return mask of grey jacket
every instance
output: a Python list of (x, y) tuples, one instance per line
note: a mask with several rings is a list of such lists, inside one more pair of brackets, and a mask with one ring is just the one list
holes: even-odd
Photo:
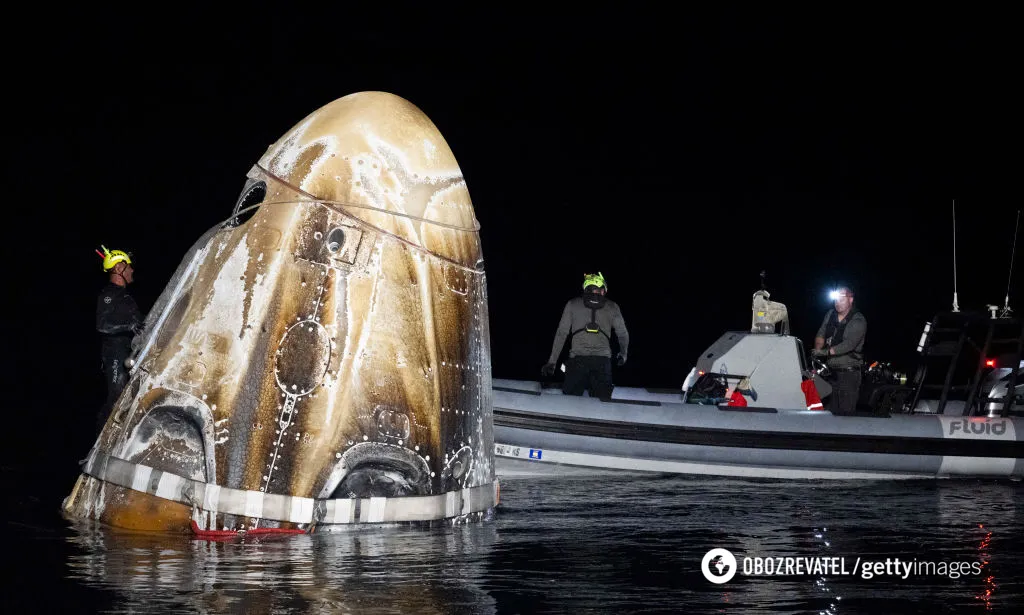
[(564, 308), (555, 336), (549, 363), (556, 363), (564, 345), (566, 337), (579, 330), (583, 330), (572, 337), (570, 352), (570, 358), (578, 356), (598, 356), (611, 357), (610, 336), (615, 335), (623, 356), (627, 355), (629, 339), (628, 334), (619, 306), (611, 300), (607, 300), (604, 306), (594, 312), (595, 321), (599, 326), (600, 332), (592, 333), (586, 331), (586, 326), (591, 320), (591, 309), (586, 306), (582, 297), (577, 297), (568, 301)]
[[(863, 349), (867, 326), (866, 319), (860, 311), (856, 311), (852, 315), (848, 315), (849, 319), (843, 333), (843, 341), (834, 345), (830, 339), (825, 340), (826, 348), (831, 347), (835, 349), (835, 356), (828, 356), (827, 363), (829, 367), (837, 369), (853, 367), (860, 367), (863, 363)], [(835, 310), (828, 310), (815, 337), (825, 338), (827, 324)]]

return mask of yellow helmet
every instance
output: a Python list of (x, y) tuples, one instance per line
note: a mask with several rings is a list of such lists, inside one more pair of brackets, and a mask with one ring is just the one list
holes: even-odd
[(129, 254), (120, 250), (109, 251), (106, 247), (101, 245), (103, 250), (102, 254), (98, 249), (97, 252), (103, 259), (103, 268), (104, 272), (111, 270), (116, 264), (123, 261), (130, 265), (132, 264)]
[(607, 288), (605, 280), (602, 274), (599, 272), (596, 274), (585, 274), (585, 277), (583, 285), (584, 290), (591, 286), (595, 286), (599, 288)]

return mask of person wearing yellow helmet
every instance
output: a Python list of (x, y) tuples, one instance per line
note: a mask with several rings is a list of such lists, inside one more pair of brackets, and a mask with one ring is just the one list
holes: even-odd
[(103, 260), (103, 271), (108, 274), (108, 282), (101, 290), (97, 299), (96, 328), (101, 337), (101, 353), (102, 369), (107, 387), (107, 398), (97, 417), (97, 428), (101, 429), (110, 411), (127, 382), (128, 374), (124, 362), (132, 354), (132, 338), (141, 332), (144, 318), (136, 302), (127, 291), (127, 286), (133, 282), (133, 267), (131, 257), (128, 253), (118, 250), (109, 250), (102, 245), (103, 251), (96, 251)]
[(580, 395), (587, 389), (591, 396), (610, 400), (613, 391), (611, 359), (612, 355), (611, 336), (615, 336), (619, 346), (616, 362), (620, 367), (626, 363), (629, 340), (628, 332), (619, 306), (606, 297), (608, 286), (603, 274), (599, 272), (584, 274), (583, 294), (568, 301), (565, 306), (556, 333), (549, 360), (542, 368), (542, 374), (549, 377), (555, 373), (555, 366), (567, 338), (571, 339), (570, 356), (562, 389), (564, 394)]
[(103, 268), (104, 272), (110, 272), (114, 269), (113, 275), (120, 275), (126, 268), (125, 266), (118, 267), (119, 263), (124, 263), (127, 267), (127, 269), (131, 269), (131, 259), (129, 254), (120, 250), (108, 250), (105, 246), (101, 246), (103, 251), (96, 250), (98, 255), (103, 259)]

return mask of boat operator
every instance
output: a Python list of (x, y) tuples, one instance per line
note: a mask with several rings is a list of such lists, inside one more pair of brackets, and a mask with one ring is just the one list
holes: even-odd
[(851, 415), (855, 413), (862, 378), (863, 350), (867, 326), (866, 317), (854, 307), (854, 292), (848, 287), (842, 286), (833, 293), (834, 307), (828, 311), (816, 335), (812, 355), (823, 359), (831, 372), (827, 379), (832, 386), (833, 390), (828, 402), (827, 409), (836, 415)]
[(616, 358), (617, 366), (625, 365), (627, 357), (629, 337), (619, 306), (607, 298), (607, 284), (601, 272), (594, 274), (585, 274), (582, 295), (569, 300), (565, 305), (556, 333), (549, 360), (542, 368), (542, 374), (549, 377), (555, 373), (557, 362), (567, 337), (571, 338), (570, 355), (562, 388), (563, 394), (580, 396), (587, 389), (591, 396), (603, 399), (610, 399), (613, 391), (611, 359), (612, 355), (611, 336), (615, 335), (619, 348)]

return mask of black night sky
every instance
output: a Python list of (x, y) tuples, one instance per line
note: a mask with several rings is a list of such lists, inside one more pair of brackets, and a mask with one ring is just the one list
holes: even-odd
[[(50, 24), (32, 44), (8, 44), (6, 115), (8, 185), (6, 254), (9, 405), (24, 426), (44, 420), (60, 427), (64, 450), (49, 453), (62, 489), (71, 487), (79, 460), (91, 446), (94, 414), (103, 396), (93, 309), (104, 278), (95, 249), (101, 244), (135, 253), (135, 297), (148, 310), (193, 240), (230, 214), (249, 169), (271, 143), (310, 112), (338, 97), (362, 90), (386, 90), (414, 102), (437, 124), (460, 162), (480, 221), (490, 296), (493, 374), (500, 378), (539, 378), (564, 301), (578, 292), (584, 271), (601, 270), (623, 312), (632, 340), (628, 365), (615, 371), (616, 384), (677, 388), (700, 352), (726, 330), (749, 327), (751, 298), (765, 269), (772, 298), (788, 304), (795, 333), (808, 345), (828, 305), (824, 293), (835, 282), (850, 283), (868, 320), (867, 358), (898, 362), (907, 370), (924, 321), (953, 302), (952, 200), (957, 199), (959, 304), (972, 309), (1003, 302), (1019, 194), (1009, 188), (1019, 122), (1008, 119), (1018, 67), (1011, 67), (1011, 45), (992, 21), (954, 15), (735, 16), (710, 20), (654, 14), (631, 17), (588, 8), (572, 19), (532, 15), (449, 19), (435, 27), (354, 21), (329, 25), (267, 15), (258, 27), (158, 29), (158, 20), (97, 28)], [(1010, 302), (1024, 310), (1024, 280), (1016, 281)]]

